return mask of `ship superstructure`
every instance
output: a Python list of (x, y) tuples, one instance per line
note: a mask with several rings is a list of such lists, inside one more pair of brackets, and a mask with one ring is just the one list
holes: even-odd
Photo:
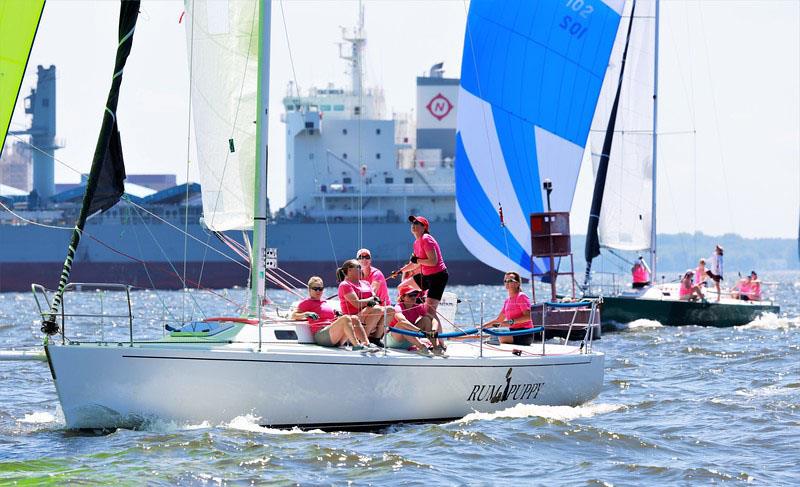
[[(356, 28), (344, 31), (339, 55), (347, 64), (350, 76), (349, 87), (330, 85), (299, 93), (293, 84), (283, 101), (286, 132), (287, 204), (273, 214), (267, 232), (267, 244), (278, 249), (279, 266), (304, 281), (310, 275), (321, 275), (332, 284), (336, 267), (362, 247), (371, 248), (375, 265), (389, 272), (407, 261), (413, 240), (406, 217), (413, 213), (427, 216), (445, 257), (452, 285), (496, 282), (499, 273), (474, 258), (461, 243), (456, 233), (454, 167), (456, 116), (459, 80), (445, 77), (441, 62), (416, 79), (416, 106), (414, 115), (387, 113), (381, 88), (367, 88), (364, 73), (367, 41), (362, 8)], [(163, 189), (164, 178), (141, 177), (137, 185), (126, 179), (126, 200), (110, 210), (89, 220), (75, 262), (72, 280), (86, 282), (118, 282), (150, 288), (228, 287), (247, 284), (247, 265), (201, 225), (200, 185), (191, 183)], [(64, 259), (64, 249), (80, 205), (84, 185), (77, 185), (44, 199), (0, 193), (0, 199), (13, 213), (0, 209), (0, 291), (29, 291), (31, 281), (54, 286)], [(48, 131), (47, 147), (58, 148), (55, 140)], [(52, 180), (52, 156), (44, 179)], [(242, 233), (229, 235), (243, 244)], [(271, 161), (280, 163), (281, 157), (272, 156)]]
[[(344, 29), (340, 57), (347, 61), (351, 79), (349, 87), (328, 86), (324, 88), (313, 88), (300, 96), (292, 83), (284, 100), (286, 132), (287, 204), (279, 213), (280, 218), (309, 221), (362, 222), (404, 222), (408, 215), (424, 212), (432, 221), (454, 221), (454, 178), (453, 165), (458, 79), (443, 78), (442, 64), (434, 65), (426, 76), (417, 77), (416, 132), (410, 119), (401, 115), (387, 117), (381, 89), (367, 89), (364, 73), (366, 41), (362, 6), (358, 25), (349, 33)], [(342, 49), (343, 44), (349, 44), (349, 49)]]

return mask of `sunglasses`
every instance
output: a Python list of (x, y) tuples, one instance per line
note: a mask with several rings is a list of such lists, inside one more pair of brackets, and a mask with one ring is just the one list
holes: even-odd
[(505, 282), (503, 283), (514, 283), (518, 282), (517, 280), (513, 279), (507, 279), (503, 281)]
[(357, 257), (359, 258), (357, 259), (362, 260), (371, 260), (371, 256), (369, 255), (361, 255)]
[(417, 221), (413, 221), (415, 222), (412, 222), (412, 226), (423, 226), (423, 224)]
[(324, 290), (324, 288), (322, 287), (310, 287), (309, 289), (311, 290), (320, 292)]
[(360, 265), (355, 265), (357, 266), (351, 266), (345, 269), (347, 270), (354, 269), (359, 269), (360, 271), (361, 267)]

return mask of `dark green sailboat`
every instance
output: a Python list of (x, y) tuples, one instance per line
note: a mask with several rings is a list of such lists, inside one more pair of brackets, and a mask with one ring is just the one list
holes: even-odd
[[(590, 213), (585, 252), (587, 266), (584, 287), (589, 295), (592, 259), (600, 255), (601, 247), (611, 250), (648, 253), (650, 276), (656, 276), (656, 181), (658, 85), (658, 30), (659, 2), (638, 2), (627, 3), (619, 35), (626, 35), (623, 43), (619, 38), (611, 58), (622, 60), (619, 64), (609, 66), (593, 123), (592, 147), (603, 147), (600, 154), (592, 154), (596, 169), (595, 186)], [(635, 289), (628, 289), (603, 298), (601, 314), (603, 324), (626, 323), (639, 319), (655, 320), (664, 325), (695, 325), (725, 327), (746, 324), (765, 313), (779, 313), (781, 308), (768, 301), (743, 301), (707, 291), (707, 300), (690, 301), (680, 300), (678, 284), (648, 284)]]

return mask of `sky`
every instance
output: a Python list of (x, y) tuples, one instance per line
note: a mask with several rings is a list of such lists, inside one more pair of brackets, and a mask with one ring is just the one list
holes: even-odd
[[(661, 46), (659, 86), (658, 233), (701, 232), (713, 235), (735, 232), (747, 237), (797, 237), (800, 206), (800, 0), (663, 0), (661, 4)], [(144, 1), (122, 87), (118, 116), (128, 173), (175, 173), (179, 182), (198, 179), (190, 157), (187, 52), (184, 25), (178, 22), (184, 9), (182, 1)], [(34, 85), (36, 64), (57, 65), (57, 133), (65, 148), (56, 151), (56, 182), (74, 182), (89, 169), (112, 72), (116, 45), (118, 2), (108, 1), (48, 0), (23, 84), (22, 96)], [(448, 77), (458, 77), (468, 1), (462, 0), (366, 0), (367, 85), (383, 87), (389, 112), (411, 112), (415, 103), (415, 77), (442, 60)], [(280, 115), (289, 80), (295, 79), (302, 90), (332, 82), (343, 86), (348, 80), (345, 62), (338, 59), (339, 26), (353, 26), (357, 18), (357, 1), (273, 0), (271, 60), (269, 197), (274, 210), (285, 202), (284, 135)], [(586, 165), (581, 172), (572, 211), (573, 232), (586, 227), (592, 191), (591, 168)], [(19, 102), (10, 128), (23, 129), (29, 124)]]

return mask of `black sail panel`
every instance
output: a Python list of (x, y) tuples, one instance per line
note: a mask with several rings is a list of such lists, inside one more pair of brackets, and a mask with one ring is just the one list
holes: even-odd
[(58, 328), (55, 323), (55, 317), (61, 306), (64, 290), (68, 282), (73, 261), (87, 218), (98, 211), (105, 211), (118, 202), (124, 191), (125, 171), (116, 111), (124, 68), (132, 46), (133, 37), (140, 6), (140, 0), (122, 0), (120, 6), (118, 37), (118, 45), (112, 81), (94, 154), (81, 209), (70, 242), (56, 293), (52, 302), (49, 316), (44, 321), (42, 331), (48, 334), (58, 333)]

